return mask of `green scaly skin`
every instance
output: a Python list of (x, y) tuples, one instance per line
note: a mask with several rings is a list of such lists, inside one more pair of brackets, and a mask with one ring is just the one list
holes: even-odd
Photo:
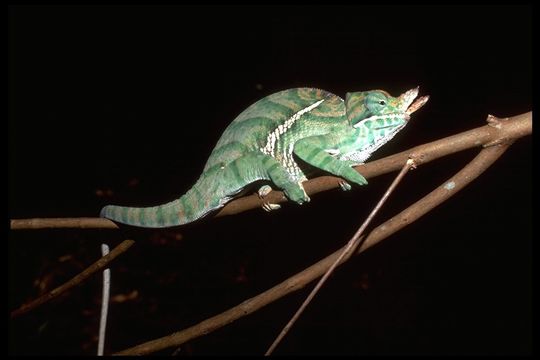
[[(260, 181), (267, 181), (283, 191), (290, 201), (302, 204), (310, 201), (301, 183), (317, 169), (342, 177), (345, 181), (359, 185), (367, 184), (366, 179), (351, 167), (362, 163), (377, 149), (389, 140), (406, 125), (409, 118), (407, 110), (418, 94), (418, 88), (412, 89), (396, 98), (381, 90), (347, 93), (345, 100), (327, 91), (311, 88), (297, 88), (282, 91), (265, 97), (244, 110), (225, 130), (211, 154), (200, 177), (192, 188), (180, 198), (166, 204), (144, 208), (125, 207), (109, 205), (102, 209), (101, 216), (117, 222), (141, 227), (156, 228), (176, 226), (192, 222), (223, 206), (251, 184)], [(344, 182), (342, 188), (349, 189), (350, 185)]]

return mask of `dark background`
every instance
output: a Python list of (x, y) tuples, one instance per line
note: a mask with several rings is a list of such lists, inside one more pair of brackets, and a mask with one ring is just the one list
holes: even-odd
[[(251, 103), (276, 91), (299, 86), (319, 87), (344, 97), (346, 92), (382, 88), (395, 95), (418, 85), (432, 100), (414, 116), (413, 122), (373, 157), (380, 157), (482, 125), (488, 113), (503, 117), (531, 111), (531, 6), (275, 6), (159, 6), (27, 6), (9, 7), (9, 218), (98, 216), (101, 206), (111, 203), (135, 206), (155, 205), (177, 198), (194, 183), (219, 136), (230, 121)], [(531, 141), (529, 136), (516, 142), (487, 172), (447, 202), (385, 242), (340, 268), (277, 350), (275, 354), (529, 354), (531, 350)], [(396, 174), (371, 179), (369, 185), (344, 194), (338, 190), (316, 195), (308, 206), (285, 204), (281, 210), (270, 214), (257, 210), (167, 230), (125, 229), (121, 231), (21, 231), (9, 233), (9, 310), (66, 281), (98, 258), (102, 240), (113, 246), (129, 236), (138, 242), (112, 264), (112, 296), (106, 351), (113, 352), (185, 328), (242, 302), (312, 264), (345, 244)], [(101, 286), (99, 275), (60, 299), (9, 323), (10, 354), (94, 354), (96, 347)], [(222, 329), (182, 346), (177, 354), (262, 354), (308, 293), (310, 286)], [(433, 162), (409, 174), (374, 223), (387, 219), (432, 190), (473, 158), (478, 148)]]

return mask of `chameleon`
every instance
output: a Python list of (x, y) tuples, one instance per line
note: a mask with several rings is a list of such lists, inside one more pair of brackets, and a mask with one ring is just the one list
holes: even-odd
[[(284, 90), (262, 98), (248, 107), (235, 118), (224, 131), (210, 155), (198, 180), (184, 195), (168, 203), (150, 207), (128, 207), (109, 205), (102, 208), (100, 216), (127, 225), (150, 228), (173, 227), (193, 222), (224, 206), (228, 202), (259, 183), (266, 183), (257, 191), (262, 199), (272, 190), (271, 184), (282, 191), (289, 200), (301, 205), (311, 201), (302, 184), (310, 175), (321, 170), (340, 177), (340, 185), (343, 190), (351, 190), (351, 184), (366, 185), (368, 181), (353, 166), (361, 164), (376, 150), (390, 140), (408, 123), (411, 113), (417, 110), (427, 102), (429, 96), (418, 97), (419, 87), (413, 88), (396, 97), (383, 90), (348, 92), (344, 99), (325, 90), (304, 87)], [(263, 208), (268, 211), (277, 209), (281, 205), (264, 203)]]

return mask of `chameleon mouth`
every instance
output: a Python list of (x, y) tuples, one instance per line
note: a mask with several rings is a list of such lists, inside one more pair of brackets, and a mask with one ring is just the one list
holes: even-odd
[(405, 114), (409, 115), (415, 112), (425, 105), (429, 99), (429, 95), (425, 95), (417, 99), (409, 106), (405, 112)]
[(419, 91), (419, 85), (417, 87), (409, 90), (399, 96), (399, 100), (401, 104), (400, 109), (402, 111), (407, 115), (406, 120), (409, 120), (411, 114), (415, 112), (425, 105), (429, 99), (429, 95), (423, 96), (417, 99)]

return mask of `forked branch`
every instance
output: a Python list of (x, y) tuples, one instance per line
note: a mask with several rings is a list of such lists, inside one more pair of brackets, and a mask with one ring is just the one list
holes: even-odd
[[(359, 169), (366, 177), (380, 175), (382, 167), (386, 172), (401, 167), (409, 155), (414, 156), (417, 166), (442, 156), (479, 145), (488, 145), (465, 167), (430, 193), (397, 215), (375, 228), (362, 243), (355, 255), (361, 253), (419, 218), (455, 194), (481, 174), (502, 155), (516, 138), (532, 133), (532, 112), (501, 121), (492, 117), (490, 119), (490, 125), (469, 131), (438, 141), (420, 146), (399, 154), (371, 163), (376, 164), (368, 168), (369, 164)], [(222, 313), (181, 331), (120, 351), (117, 355), (141, 355), (180, 345), (188, 341), (216, 330), (240, 318), (252, 313), (286, 295), (302, 288), (325, 273), (343, 251), (342, 248), (301, 272), (268, 290)], [(311, 194), (334, 187), (331, 180), (323, 180), (319, 178), (312, 181)], [(237, 201), (250, 201), (244, 198)]]

